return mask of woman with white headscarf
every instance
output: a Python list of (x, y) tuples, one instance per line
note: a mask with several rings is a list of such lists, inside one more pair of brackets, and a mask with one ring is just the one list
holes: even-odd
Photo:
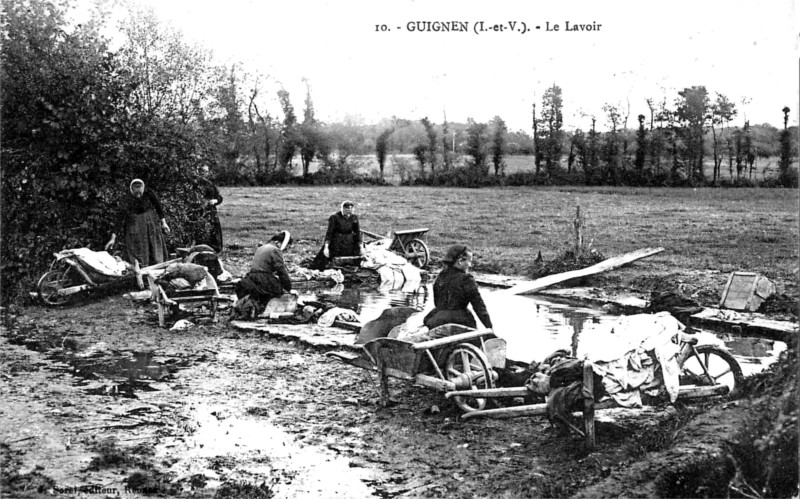
[(323, 246), (310, 265), (310, 269), (324, 270), (332, 259), (336, 257), (342, 257), (361, 256), (363, 247), (363, 240), (358, 217), (354, 212), (354, 203), (349, 200), (344, 200), (341, 205), (340, 210), (330, 215), (328, 219), (328, 225)]
[(287, 270), (283, 254), (293, 241), (288, 231), (281, 231), (274, 235), (267, 244), (261, 245), (256, 251), (248, 274), (235, 285), (235, 292), (239, 300), (248, 296), (263, 306), (267, 304), (271, 298), (279, 297), (286, 293), (292, 292), (292, 282)]
[(121, 202), (119, 220), (116, 231), (112, 233), (111, 238), (104, 248), (108, 250), (117, 243), (117, 234), (121, 234), (123, 246), (123, 258), (131, 263), (138, 259), (140, 265), (149, 266), (166, 261), (169, 255), (164, 236), (170, 234), (170, 229), (166, 222), (162, 206), (157, 197), (150, 191), (145, 189), (145, 183), (140, 179), (134, 179), (129, 185), (129, 194), (125, 195)]

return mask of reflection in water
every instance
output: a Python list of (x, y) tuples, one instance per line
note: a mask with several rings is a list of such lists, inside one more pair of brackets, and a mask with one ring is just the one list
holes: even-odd
[(429, 300), (431, 309), (433, 305), (432, 292), (430, 286), (424, 285), (413, 291), (361, 289), (356, 288), (322, 289), (300, 295), (300, 299), (334, 302), (337, 306), (354, 310), (360, 316), (362, 324), (377, 318), (383, 310), (393, 307), (410, 307), (425, 311)]
[(721, 335), (725, 344), (730, 350), (741, 366), (745, 376), (761, 371), (765, 369), (776, 361), (779, 355), (787, 349), (786, 343), (778, 341), (761, 338), (739, 337), (734, 337), (730, 335)]
[[(564, 349), (579, 357), (587, 353), (582, 349), (591, 348), (591, 341), (587, 341), (594, 331), (604, 330), (618, 320), (618, 316), (608, 314), (597, 308), (551, 303), (537, 297), (508, 294), (492, 288), (482, 288), (481, 292), (493, 322), (495, 334), (507, 341), (507, 356), (509, 360), (522, 362), (541, 361), (556, 350)], [(301, 296), (306, 299), (325, 300), (356, 311), (364, 323), (377, 318), (384, 309), (391, 307), (412, 307), (420, 310), (420, 314), (415, 314), (409, 321), (421, 325), (421, 317), (433, 308), (432, 284), (428, 283), (411, 292), (392, 290), (343, 289), (333, 292), (321, 289)], [(745, 375), (761, 371), (774, 362), (786, 346), (784, 342), (755, 338), (745, 338), (702, 331), (699, 334), (701, 343), (725, 344), (741, 364)]]

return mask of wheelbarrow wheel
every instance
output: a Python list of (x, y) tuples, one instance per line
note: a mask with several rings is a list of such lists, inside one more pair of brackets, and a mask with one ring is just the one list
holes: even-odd
[(406, 246), (407, 254), (413, 255), (409, 258), (409, 262), (420, 269), (424, 268), (428, 265), (430, 258), (428, 247), (421, 239), (413, 238)]
[(59, 295), (58, 291), (69, 285), (68, 270), (53, 270), (45, 273), (38, 282), (37, 287), (39, 297), (48, 305), (53, 306), (65, 305), (69, 302), (72, 295)]
[[(452, 349), (447, 356), (444, 374), (447, 380), (454, 382), (458, 390), (492, 389), (494, 384), (490, 364), (485, 354), (477, 347), (471, 344), (463, 343)], [(456, 396), (452, 398), (457, 406), (465, 412), (483, 410), (487, 404), (487, 398), (463, 397)]]
[(682, 370), (679, 378), (681, 385), (714, 386), (719, 385), (726, 385), (729, 389), (729, 396), (735, 395), (741, 390), (744, 380), (743, 372), (737, 360), (728, 352), (713, 345), (701, 345), (682, 363)]

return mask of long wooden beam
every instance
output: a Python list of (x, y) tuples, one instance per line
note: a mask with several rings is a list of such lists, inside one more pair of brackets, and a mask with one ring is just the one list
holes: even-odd
[(508, 289), (496, 291), (500, 293), (523, 294), (538, 291), (564, 281), (596, 274), (617, 268), (637, 260), (651, 256), (664, 251), (664, 247), (656, 248), (645, 248), (615, 257), (610, 258), (592, 266), (582, 269), (546, 276), (542, 278), (527, 282), (520, 283)]

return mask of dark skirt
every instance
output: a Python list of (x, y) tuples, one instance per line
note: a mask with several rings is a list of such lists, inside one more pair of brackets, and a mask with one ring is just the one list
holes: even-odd
[(449, 323), (464, 325), (472, 328), (476, 328), (476, 322), (471, 312), (467, 309), (451, 310), (440, 310), (435, 308), (424, 318), (424, 325), (431, 329)]
[(212, 207), (206, 210), (204, 218), (205, 220), (202, 237), (198, 238), (197, 244), (205, 244), (211, 247), (215, 252), (220, 253), (223, 247), (223, 239), (221, 226), (217, 211), (214, 207)]
[(140, 214), (133, 214), (129, 220), (123, 236), (124, 252), (126, 260), (131, 263), (138, 259), (140, 265), (149, 266), (166, 261), (169, 255), (159, 219), (155, 211), (150, 210)]
[(266, 303), (272, 298), (282, 296), (284, 292), (283, 288), (279, 280), (274, 274), (266, 272), (253, 272), (251, 271), (235, 285), (235, 291), (238, 299), (243, 298), (248, 295), (259, 302)]
[(336, 234), (329, 245), (329, 251), (330, 257), (324, 256), (324, 243), (308, 267), (312, 270), (324, 271), (335, 257), (361, 256), (361, 247), (354, 234)]
[(338, 234), (334, 234), (329, 246), (330, 254), (331, 258), (337, 257), (358, 256), (361, 254), (360, 244), (356, 233), (348, 233), (344, 234), (340, 233)]

